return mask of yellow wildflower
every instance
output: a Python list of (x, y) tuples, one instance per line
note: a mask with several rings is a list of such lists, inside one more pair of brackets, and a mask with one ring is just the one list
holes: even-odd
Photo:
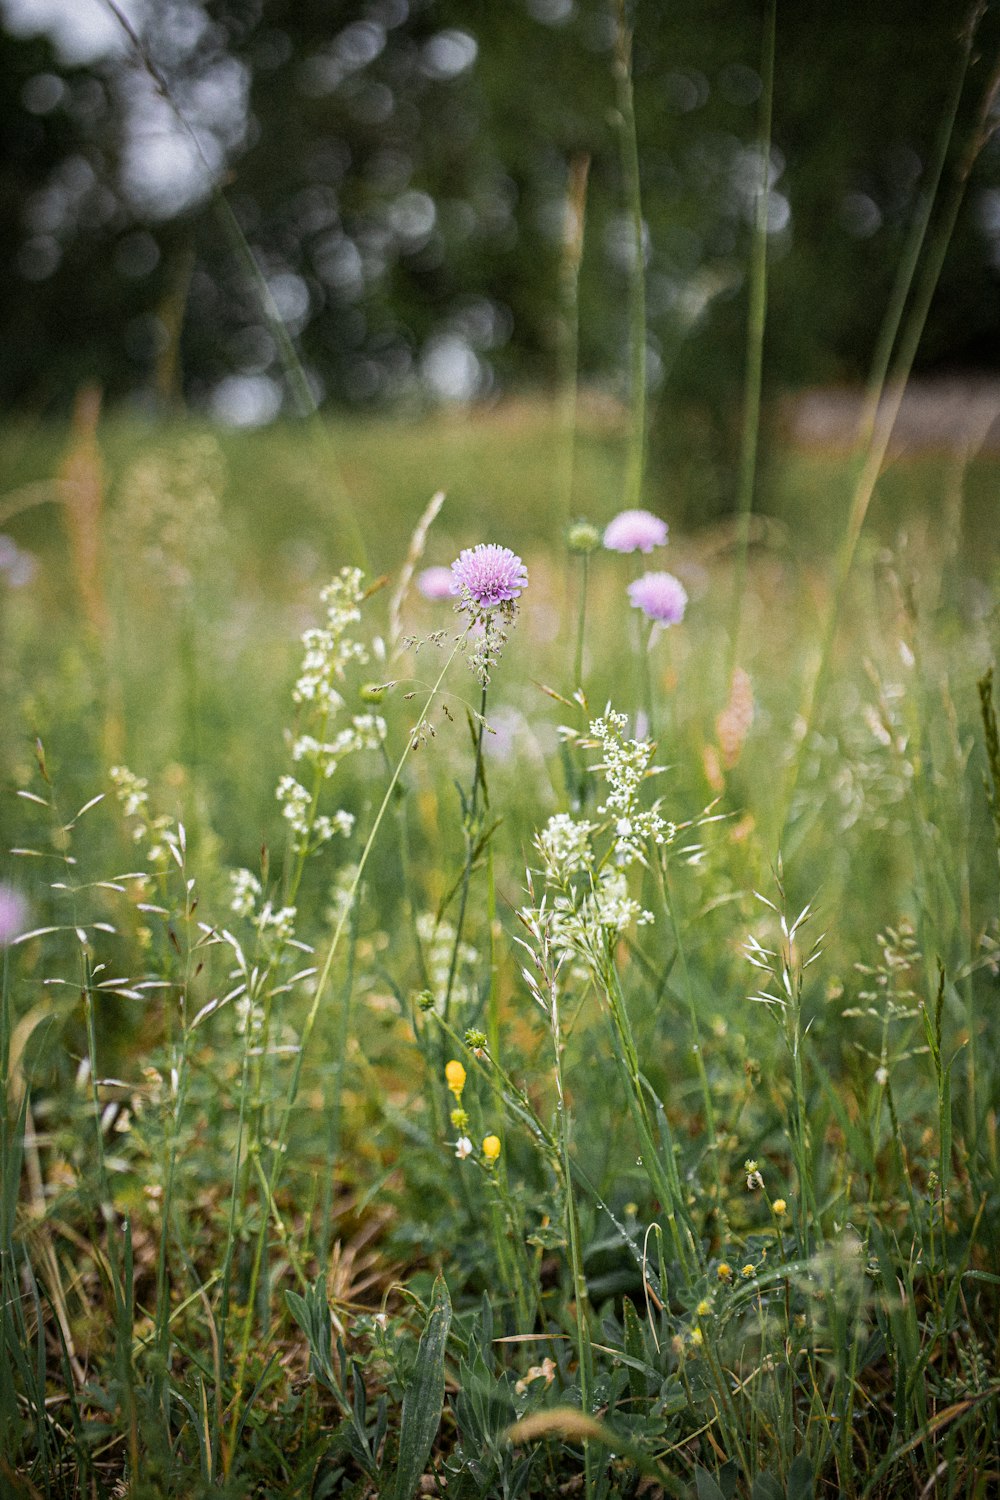
[(454, 1095), (456, 1100), (460, 1100), (466, 1081), (466, 1070), (459, 1060), (450, 1060), (445, 1067), (445, 1076), (448, 1088)]
[(776, 1198), (772, 1204), (772, 1209), (775, 1215), (780, 1218), (786, 1214), (787, 1210), (787, 1206), (786, 1201), (782, 1198)]
[(697, 1304), (696, 1313), (698, 1317), (707, 1317), (711, 1312), (711, 1304), (707, 1299), (703, 1299)]
[(488, 1165), (491, 1166), (496, 1162), (501, 1152), (501, 1143), (499, 1138), (495, 1134), (490, 1134), (485, 1137), (482, 1143), (482, 1151)]
[(720, 1281), (727, 1282), (731, 1280), (733, 1273), (732, 1268), (727, 1262), (723, 1261), (717, 1266), (717, 1276)]

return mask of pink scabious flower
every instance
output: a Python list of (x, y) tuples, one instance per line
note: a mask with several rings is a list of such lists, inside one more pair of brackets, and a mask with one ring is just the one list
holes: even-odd
[(425, 569), (418, 575), (417, 586), (420, 593), (428, 600), (441, 600), (452, 596), (452, 573), (450, 568), (446, 566), (432, 566)]
[(480, 544), (474, 548), (464, 549), (451, 567), (451, 594), (460, 596), (462, 601), (460, 607), (480, 611), (488, 611), (501, 604), (516, 600), (528, 583), (527, 570), (521, 559), (508, 548), (495, 544)]
[(0, 948), (8, 946), (26, 929), (28, 910), (26, 901), (19, 891), (4, 883), (0, 883)]
[(629, 509), (618, 514), (606, 527), (603, 538), (603, 544), (606, 549), (622, 553), (638, 551), (649, 554), (655, 547), (666, 545), (668, 537), (668, 527), (666, 522), (645, 509)]
[(681, 582), (671, 574), (663, 571), (646, 573), (629, 585), (627, 590), (631, 605), (640, 610), (649, 618), (662, 625), (678, 624), (683, 618), (687, 601), (687, 594)]

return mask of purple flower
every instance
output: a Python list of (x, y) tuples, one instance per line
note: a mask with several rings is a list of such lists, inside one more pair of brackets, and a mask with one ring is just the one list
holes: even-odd
[(527, 571), (521, 559), (508, 548), (493, 544), (481, 544), (471, 549), (464, 549), (457, 560), (451, 565), (451, 593), (462, 597), (461, 607), (484, 611), (517, 598), (528, 583)]
[(629, 509), (618, 514), (608, 525), (603, 535), (603, 544), (606, 549), (622, 553), (635, 552), (650, 553), (655, 547), (665, 545), (668, 537), (667, 523), (650, 512), (642, 509)]
[(668, 572), (648, 572), (628, 586), (627, 592), (632, 606), (641, 610), (649, 618), (663, 625), (679, 623), (683, 618), (687, 601), (687, 594), (681, 582)]
[(28, 911), (27, 903), (21, 893), (9, 885), (0, 883), (0, 948), (10, 945), (26, 928)]
[(432, 566), (425, 569), (418, 575), (417, 582), (418, 591), (428, 600), (439, 600), (451, 597), (452, 593), (452, 573), (450, 568), (445, 566)]

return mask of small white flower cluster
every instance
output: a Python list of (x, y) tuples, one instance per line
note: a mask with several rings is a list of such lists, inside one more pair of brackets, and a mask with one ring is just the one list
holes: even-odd
[(325, 710), (336, 711), (344, 702), (334, 684), (343, 680), (345, 670), (350, 662), (367, 663), (368, 654), (363, 644), (348, 635), (350, 627), (361, 621), (360, 604), (364, 596), (362, 570), (346, 567), (320, 594), (327, 609), (326, 627), (307, 629), (302, 638), (305, 654), (299, 678), (293, 691), (293, 699), (298, 704), (311, 704)]
[(183, 865), (184, 839), (182, 825), (175, 826), (173, 819), (163, 814), (151, 817), (149, 813), (148, 781), (136, 775), (124, 766), (112, 766), (108, 773), (125, 817), (131, 824), (132, 839), (137, 843), (151, 839), (146, 858), (152, 863), (161, 863), (172, 850), (179, 865)]
[(292, 756), (294, 761), (308, 760), (319, 768), (324, 778), (329, 779), (334, 775), (342, 758), (356, 751), (379, 748), (386, 736), (387, 728), (385, 721), (381, 716), (369, 713), (354, 716), (350, 725), (339, 731), (330, 742), (322, 742), (310, 735), (299, 736), (293, 743)]
[(654, 747), (648, 740), (626, 740), (623, 735), (628, 718), (609, 709), (605, 716), (592, 722), (590, 726), (591, 736), (600, 742), (604, 758), (597, 769), (603, 770), (609, 789), (606, 802), (597, 809), (600, 813), (613, 819), (615, 831), (614, 857), (619, 866), (626, 867), (637, 861), (645, 864), (645, 847), (650, 843), (662, 844), (671, 840), (676, 830), (663, 819), (655, 805), (649, 809), (641, 809), (638, 804), (641, 786), (648, 773)]
[(272, 942), (280, 945), (294, 939), (295, 906), (278, 907), (269, 898), (258, 911), (257, 904), (263, 893), (261, 881), (247, 868), (239, 868), (229, 871), (231, 890), (230, 910), (238, 916), (251, 919), (258, 932)]
[[(302, 669), (292, 694), (296, 704), (303, 708), (309, 724), (293, 739), (291, 749), (293, 762), (311, 767), (321, 781), (332, 778), (346, 755), (381, 747), (388, 732), (384, 718), (370, 711), (352, 716), (350, 723), (330, 735), (328, 727), (331, 718), (345, 705), (339, 689), (349, 664), (369, 662), (368, 649), (350, 633), (361, 618), (360, 604), (365, 596), (361, 569), (345, 568), (321, 593), (327, 615), (325, 627), (306, 631), (303, 637), (305, 653)], [(318, 795), (310, 791), (294, 776), (286, 774), (279, 779), (275, 794), (293, 834), (293, 846), (297, 853), (312, 853), (335, 836), (349, 837), (354, 829), (355, 816), (341, 808), (331, 815), (317, 812)]]
[(676, 830), (661, 815), (657, 806), (645, 810), (639, 806), (642, 783), (649, 776), (653, 747), (649, 741), (625, 740), (626, 717), (611, 710), (590, 724), (591, 746), (595, 740), (604, 753), (600, 766), (608, 785), (606, 800), (597, 810), (610, 821), (611, 844), (604, 854), (595, 849), (594, 840), (600, 829), (594, 823), (562, 813), (552, 816), (535, 838), (547, 890), (541, 903), (520, 912), (530, 930), (544, 932), (554, 954), (561, 959), (580, 960), (596, 970), (607, 960), (610, 945), (633, 925), (648, 925), (654, 918), (629, 892), (627, 870), (633, 863), (647, 864), (648, 844), (664, 844), (674, 837)]
[[(144, 825), (147, 814), (148, 804), (148, 781), (132, 773), (127, 767), (115, 765), (110, 768), (109, 775), (125, 817), (131, 819), (137, 819)], [(132, 832), (137, 841), (141, 840), (144, 831), (141, 827)]]
[(586, 868), (591, 858), (590, 839), (595, 827), (586, 820), (576, 821), (568, 814), (561, 813), (552, 816), (536, 840), (536, 845), (542, 857), (548, 882), (556, 886), (565, 885), (571, 876)]
[[(433, 913), (426, 912), (418, 915), (416, 922), (417, 933), (423, 948), (429, 989), (439, 1010), (444, 1006), (456, 937), (456, 928), (445, 920), (436, 920)], [(455, 976), (452, 985), (452, 1003), (460, 1007), (473, 998), (473, 986), (469, 973), (479, 962), (478, 949), (466, 943), (459, 943), (455, 968)]]
[(291, 826), (297, 849), (307, 848), (310, 853), (338, 834), (346, 838), (352, 834), (356, 817), (342, 808), (331, 815), (314, 815), (312, 799), (307, 789), (288, 774), (280, 778), (276, 792), (276, 799), (283, 804), (283, 815)]
[(255, 924), (260, 932), (269, 936), (279, 945), (294, 938), (294, 924), (297, 910), (295, 906), (277, 907), (268, 899), (255, 919)]
[(556, 956), (566, 959), (582, 959), (594, 967), (602, 963), (608, 944), (634, 924), (647, 925), (654, 917), (629, 895), (627, 876), (623, 868), (601, 862), (592, 845), (593, 825), (585, 821), (575, 821), (566, 814), (556, 814), (536, 837), (535, 846), (541, 856), (546, 885), (553, 899), (544, 898), (540, 907), (525, 909), (521, 914), (526, 923), (544, 928)]
[(638, 901), (629, 896), (627, 878), (623, 870), (609, 868), (602, 872), (595, 889), (584, 903), (584, 913), (589, 907), (592, 912), (593, 922), (603, 930), (614, 933), (623, 933), (634, 921), (638, 926), (653, 923), (652, 913), (642, 909)]
[(231, 892), (230, 910), (238, 916), (248, 917), (254, 914), (257, 898), (263, 893), (260, 881), (247, 868), (239, 868), (229, 872)]

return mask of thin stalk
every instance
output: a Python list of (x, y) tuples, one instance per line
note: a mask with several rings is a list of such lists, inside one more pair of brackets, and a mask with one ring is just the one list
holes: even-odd
[(768, 210), (774, 81), (776, 0), (766, 0), (764, 30), (761, 55), (762, 86), (757, 136), (762, 176), (757, 198), (751, 251), (746, 346), (746, 376), (738, 499), (739, 524), (730, 637), (730, 653), (727, 685), (731, 683), (739, 657), (739, 641), (746, 581), (750, 526), (753, 504), (759, 437), (764, 341), (767, 301), (767, 264)]
[(342, 1111), (341, 1106), (350, 1024), (357, 941), (359, 904), (354, 903), (348, 943), (346, 971), (343, 982), (334, 1047), (334, 1073), (331, 1099), (326, 1100), (328, 1120), (328, 1135), (322, 1198), (320, 1238), (317, 1257), (322, 1268), (327, 1264), (331, 1229), (335, 1171), (335, 1165), (339, 1156)]
[(574, 686), (579, 693), (583, 693), (583, 664), (589, 571), (589, 555), (585, 552), (580, 555), (580, 587), (573, 675)]
[(620, 151), (626, 198), (634, 232), (633, 262), (629, 305), (630, 433), (626, 459), (623, 493), (623, 509), (638, 508), (642, 497), (645, 465), (647, 381), (646, 362), (645, 237), (641, 198), (641, 185), (632, 78), (632, 32), (627, 28), (625, 0), (617, 0), (617, 29), (613, 69), (619, 120)]
[(449, 1020), (451, 999), (455, 981), (468, 901), (473, 861), (477, 844), (478, 825), (477, 820), (479, 787), (482, 779), (483, 751), (488, 685), (484, 683), (482, 688), (472, 787), (466, 817), (466, 855), (456, 927), (443, 1006), (444, 1019)]

